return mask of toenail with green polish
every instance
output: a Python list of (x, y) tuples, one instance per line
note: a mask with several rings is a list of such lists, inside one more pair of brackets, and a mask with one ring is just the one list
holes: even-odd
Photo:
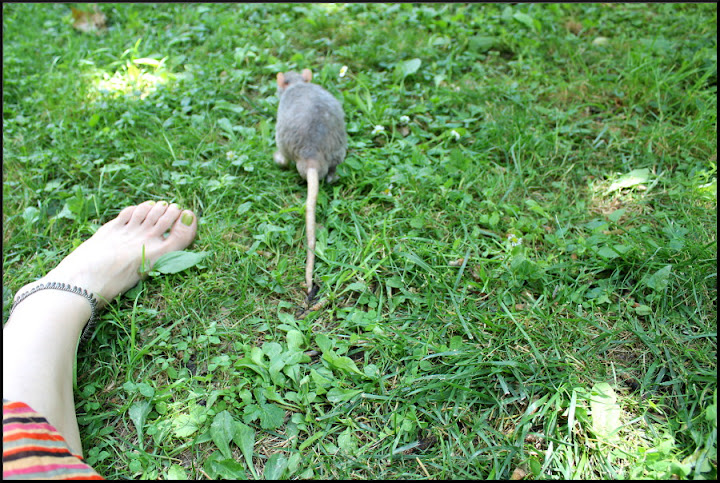
[(168, 204), (168, 202), (163, 200), (164, 201), (160, 201), (159, 204), (162, 206), (167, 206)]
[(151, 205), (151, 206), (156, 204), (157, 203), (153, 200), (151, 200), (147, 202)]
[(186, 225), (186, 226), (190, 226), (191, 225), (193, 221), (193, 217), (192, 215), (188, 213), (184, 213), (181, 218), (182, 223)]

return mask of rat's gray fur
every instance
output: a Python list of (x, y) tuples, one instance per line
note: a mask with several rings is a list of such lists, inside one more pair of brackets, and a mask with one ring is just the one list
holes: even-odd
[(339, 101), (320, 85), (309, 83), (310, 71), (306, 69), (302, 74), (290, 71), (278, 77), (280, 100), (278, 110), (276, 133), (276, 143), (283, 160), (277, 163), (285, 166), (289, 160), (295, 161), (297, 170), (303, 179), (307, 179), (308, 159), (317, 161), (318, 177), (327, 181), (333, 181), (336, 167), (343, 161), (346, 153), (347, 142), (343, 109)]
[(278, 148), (273, 157), (279, 165), (286, 167), (289, 161), (294, 161), (300, 176), (308, 182), (308, 194), (306, 207), (307, 259), (306, 268), (306, 282), (309, 295), (313, 289), (312, 276), (314, 264), (315, 236), (315, 212), (320, 178), (332, 183), (336, 178), (335, 169), (344, 159), (347, 147), (347, 140), (343, 110), (339, 101), (323, 88), (310, 82), (312, 75), (309, 69), (304, 69), (301, 75), (295, 72), (279, 73), (277, 79), (280, 98), (276, 130), (276, 143)]

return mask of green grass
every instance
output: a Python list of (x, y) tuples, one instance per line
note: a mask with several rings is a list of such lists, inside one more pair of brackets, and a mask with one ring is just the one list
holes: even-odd
[[(87, 460), (107, 478), (507, 478), (525, 473), (529, 479), (717, 477), (716, 213), (717, 107), (717, 7), (713, 4), (318, 5), (308, 4), (102, 4), (110, 28), (101, 36), (76, 32), (65, 4), (3, 4), (3, 311), (18, 287), (41, 276), (123, 207), (150, 199), (166, 199), (196, 211), (202, 218), (193, 251), (210, 253), (201, 264), (179, 274), (156, 277), (109, 307), (89, 342), (79, 347), (75, 398)], [(295, 171), (279, 171), (273, 163), (276, 72), (311, 67), (316, 81), (344, 101), (350, 149), (337, 183), (320, 187), (316, 278), (321, 284), (320, 305), (304, 315), (304, 184)]]

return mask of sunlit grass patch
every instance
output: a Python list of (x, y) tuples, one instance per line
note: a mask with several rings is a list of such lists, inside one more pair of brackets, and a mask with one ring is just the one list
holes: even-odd
[(171, 85), (176, 80), (176, 76), (167, 70), (165, 63), (166, 58), (159, 60), (148, 58), (140, 58), (126, 61), (122, 67), (111, 74), (107, 72), (96, 69), (91, 70), (87, 75), (90, 80), (90, 86), (88, 90), (88, 98), (93, 101), (104, 98), (113, 98), (121, 95), (134, 97), (141, 100), (153, 93), (162, 85)]

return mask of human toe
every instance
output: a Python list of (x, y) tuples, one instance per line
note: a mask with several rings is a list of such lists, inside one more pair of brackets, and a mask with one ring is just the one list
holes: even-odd
[(154, 222), (153, 227), (153, 233), (160, 235), (168, 231), (173, 225), (180, 215), (182, 210), (180, 208), (176, 203), (171, 203), (166, 209), (158, 219)]
[(157, 203), (151, 200), (150, 201), (146, 201), (136, 206), (127, 224), (132, 225), (139, 225), (143, 223), (148, 214), (152, 209), (154, 205), (165, 203), (167, 202), (162, 201)]
[(177, 218), (171, 228), (168, 237), (164, 240), (165, 248), (169, 251), (174, 251), (181, 250), (189, 246), (195, 238), (197, 231), (197, 217), (191, 210), (184, 210)]
[(115, 219), (115, 223), (120, 225), (124, 225), (128, 223), (131, 219), (132, 215), (137, 207), (135, 205), (126, 207), (122, 210), (120, 212)]
[[(145, 217), (142, 223), (149, 226), (153, 226), (157, 224), (159, 219), (169, 210), (174, 206), (176, 207), (178, 205), (168, 205), (168, 203), (164, 201), (159, 202), (154, 204), (150, 210)], [(167, 228), (164, 229), (167, 230)]]

